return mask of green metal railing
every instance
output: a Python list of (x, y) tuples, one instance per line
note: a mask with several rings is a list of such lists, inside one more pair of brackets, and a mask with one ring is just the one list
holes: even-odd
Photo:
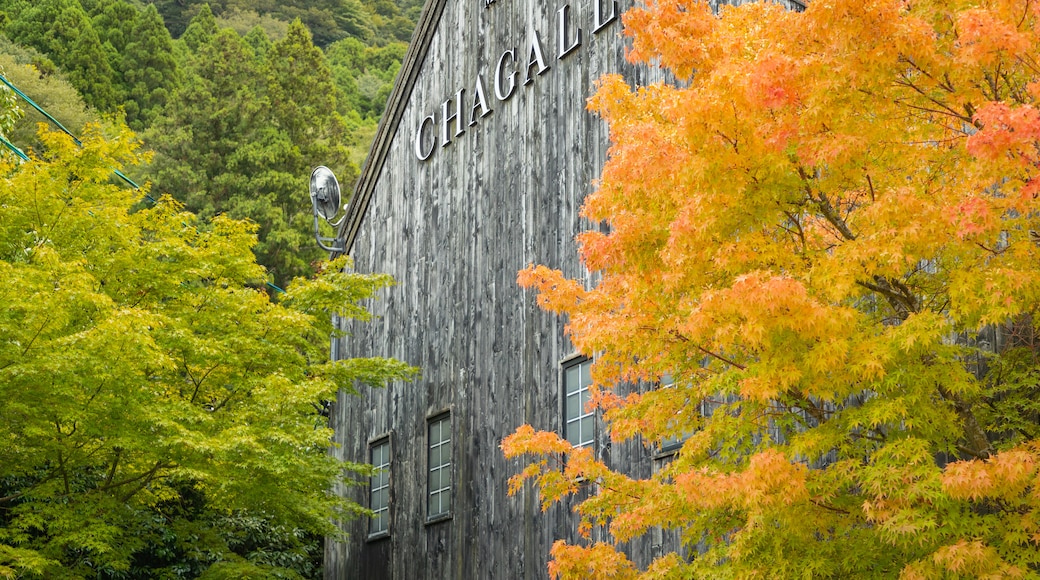
[[(71, 137), (78, 146), (82, 147), (82, 141), (66, 128), (63, 124), (50, 114), (13, 84), (0, 73), (0, 81), (5, 85), (30, 106), (41, 114), (63, 132)], [(24, 161), (29, 161), (28, 156), (4, 137), (0, 136), (2, 143)], [(141, 187), (120, 171), (114, 170), (115, 175), (120, 178), (137, 191)], [(149, 196), (146, 197), (155, 204), (155, 200)]]

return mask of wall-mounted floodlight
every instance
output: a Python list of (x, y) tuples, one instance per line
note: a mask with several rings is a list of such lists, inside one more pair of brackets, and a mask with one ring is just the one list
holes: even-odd
[(346, 216), (335, 222), (333, 220), (339, 212), (341, 199), (340, 187), (336, 178), (332, 171), (324, 166), (319, 166), (312, 171), (310, 182), (310, 195), (314, 216), (314, 228), (315, 238), (319, 246), (326, 251), (335, 252), (345, 252), (344, 241), (338, 237), (329, 238), (320, 235), (319, 224), (319, 216), (337, 230)]

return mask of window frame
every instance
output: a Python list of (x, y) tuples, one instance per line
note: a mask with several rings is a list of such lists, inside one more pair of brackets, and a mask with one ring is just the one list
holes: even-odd
[[(448, 520), (453, 517), (454, 465), (454, 433), (451, 409), (430, 414), (426, 419), (426, 486), (425, 490), (426, 508), (426, 524), (432, 524)], [(439, 495), (438, 501), (442, 503), (446, 497), (447, 508), (435, 514), (431, 513), (431, 500), (435, 493)], [(435, 445), (439, 453), (446, 448), (448, 455), (446, 463), (442, 461), (437, 467), (433, 467), (432, 460)], [(439, 471), (438, 478), (442, 477), (445, 471), (447, 472), (447, 484), (433, 490), (433, 474), (435, 470)], [(446, 425), (448, 429), (448, 436), (446, 440), (440, 436), (444, 431), (439, 431), (438, 442), (434, 444), (432, 430), (435, 423), (441, 430)]]
[[(385, 433), (370, 440), (368, 444), (368, 462), (377, 468), (384, 466), (384, 472), (370, 477), (369, 486), (369, 508), (377, 513), (386, 512), (386, 528), (379, 530), (373, 531), (372, 524), (376, 519), (370, 516), (367, 540), (379, 540), (390, 536), (390, 509), (392, 502), (391, 494), (393, 449), (391, 437), (392, 433)], [(377, 466), (373, 460), (373, 451), (381, 446), (386, 446), (386, 462)], [(374, 496), (376, 492), (386, 490), (386, 496), (385, 505), (378, 509), (374, 508)], [(374, 478), (386, 474), (385, 484), (378, 488), (374, 487)]]
[[(593, 362), (592, 358), (577, 354), (566, 358), (560, 361), (560, 386), (559, 390), (560, 402), (560, 435), (575, 448), (590, 448), (595, 450), (597, 446), (598, 424), (596, 410), (586, 411), (588, 400), (591, 396), (589, 389), (591, 385), (591, 371), (588, 371), (589, 379), (588, 384), (582, 385), (583, 367), (590, 369)], [(578, 387), (574, 392), (568, 392), (568, 372), (577, 367)], [(568, 399), (575, 394), (578, 399), (578, 414), (573, 418), (568, 416)], [(586, 441), (582, 439), (583, 431), (581, 427), (582, 422), (587, 419), (591, 420), (591, 433)], [(577, 423), (578, 432), (577, 436), (578, 444), (571, 442), (569, 428), (572, 423)], [(588, 393), (583, 404), (582, 399), (582, 393)]]
[[(654, 452), (653, 459), (665, 460), (673, 457), (678, 454), (687, 440), (696, 433), (698, 429), (693, 431), (687, 432), (676, 438), (672, 438), (668, 440), (663, 440), (653, 446)], [(676, 388), (676, 380), (671, 374), (661, 376), (661, 380), (653, 385), (653, 389)], [(702, 400), (696, 404), (697, 410), (703, 418), (709, 418), (714, 411), (707, 400)], [(686, 404), (692, 404), (688, 398)], [(707, 363), (702, 363), (703, 367)]]
[[(663, 440), (656, 444), (654, 457), (657, 459), (662, 459), (671, 457), (677, 454), (687, 439), (694, 433), (687, 433), (678, 437)], [(656, 389), (676, 388), (676, 381), (672, 375), (666, 374), (653, 386)]]

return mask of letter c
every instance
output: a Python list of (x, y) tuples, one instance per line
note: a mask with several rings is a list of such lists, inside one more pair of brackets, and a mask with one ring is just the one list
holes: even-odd
[(434, 125), (435, 119), (433, 114), (424, 118), (420, 123), (416, 131), (414, 139), (414, 151), (417, 158), (421, 161), (427, 160), (432, 154), (435, 148), (435, 143), (431, 143), (428, 149), (424, 152), (423, 147), (423, 138), (426, 127)]

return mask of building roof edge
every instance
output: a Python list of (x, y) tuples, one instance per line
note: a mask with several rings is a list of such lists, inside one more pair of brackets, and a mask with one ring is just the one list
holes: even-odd
[(447, 0), (427, 0), (410, 44), (379, 123), (373, 143), (363, 165), (347, 210), (347, 214), (338, 234), (344, 242), (344, 253), (350, 254), (363, 221), (379, 176), (399, 126), (436, 31)]

